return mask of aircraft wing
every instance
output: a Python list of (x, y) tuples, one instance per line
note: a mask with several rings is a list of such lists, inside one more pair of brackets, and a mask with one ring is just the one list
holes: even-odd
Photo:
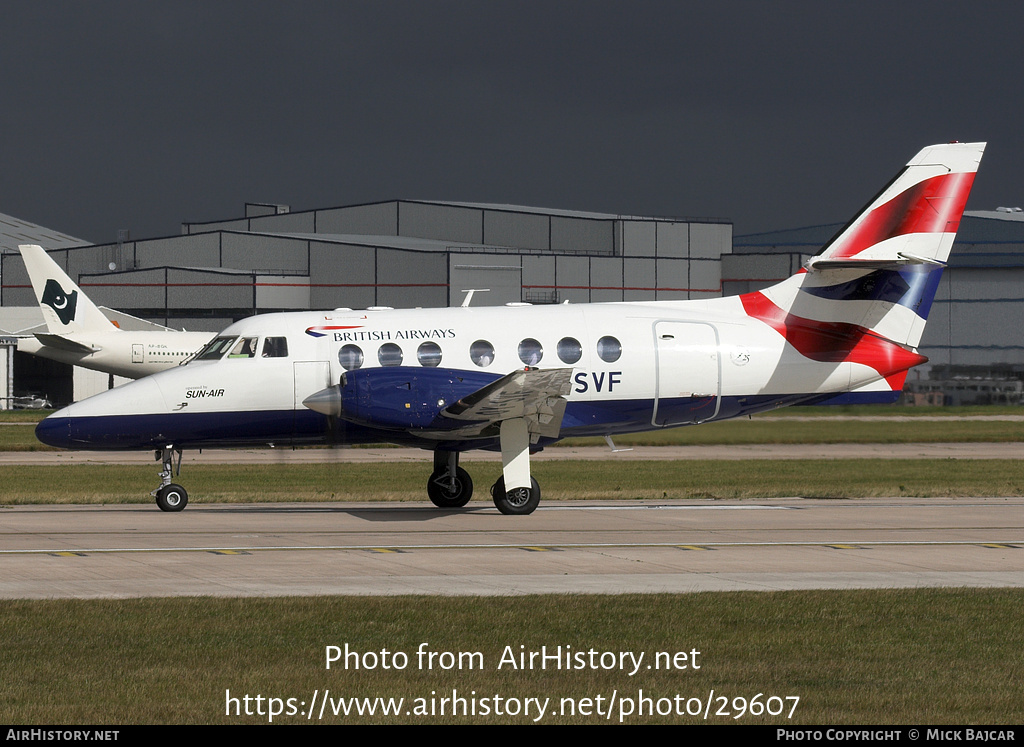
[(572, 368), (545, 370), (531, 368), (512, 372), (466, 396), (441, 411), (442, 417), (479, 424), (483, 422), (489, 425), (516, 418), (523, 418), (527, 420), (529, 432), (540, 436), (557, 437), (567, 402), (565, 398), (571, 390)]

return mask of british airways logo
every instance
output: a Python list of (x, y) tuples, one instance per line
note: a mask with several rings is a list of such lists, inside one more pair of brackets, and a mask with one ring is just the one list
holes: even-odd
[(305, 333), (310, 336), (316, 338), (320, 338), (338, 330), (344, 330), (359, 329), (362, 325), (348, 326), (324, 325), (314, 326), (306, 328)]
[(318, 339), (332, 334), (334, 341), (343, 342), (377, 341), (398, 340), (417, 340), (452, 339), (457, 336), (453, 328), (441, 329), (363, 330), (362, 325), (346, 326), (337, 326), (321, 325), (307, 328), (304, 333)]

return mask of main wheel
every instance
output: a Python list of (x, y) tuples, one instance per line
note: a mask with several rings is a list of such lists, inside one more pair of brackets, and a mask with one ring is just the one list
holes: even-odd
[(473, 483), (469, 473), (459, 466), (456, 470), (454, 485), (450, 482), (447, 471), (437, 471), (431, 474), (427, 484), (427, 490), (428, 496), (434, 505), (441, 508), (457, 508), (465, 506), (471, 499), (473, 491)]
[(502, 514), (511, 515), (527, 515), (532, 513), (538, 506), (541, 496), (539, 485), (535, 479), (531, 477), (531, 488), (516, 488), (506, 493), (504, 479), (502, 475), (491, 488), (491, 493), (494, 504)]
[(186, 491), (182, 486), (175, 484), (169, 484), (159, 489), (157, 493), (156, 500), (158, 506), (162, 511), (169, 512), (180, 512), (185, 508), (188, 502), (188, 495)]

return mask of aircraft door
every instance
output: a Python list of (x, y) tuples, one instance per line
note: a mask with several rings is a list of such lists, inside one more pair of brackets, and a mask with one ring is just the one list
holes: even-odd
[(294, 362), (294, 406), (296, 410), (304, 410), (308, 409), (301, 402), (312, 394), (331, 386), (330, 373), (330, 367), (327, 361)]
[(144, 363), (144, 345), (140, 343), (132, 343), (132, 364), (140, 364)]
[(294, 431), (297, 439), (306, 439), (322, 434), (322, 424), (318, 415), (303, 405), (302, 401), (311, 395), (332, 385), (330, 378), (330, 364), (326, 361), (305, 361), (293, 363), (294, 379), (293, 397), (294, 409)]
[(658, 426), (667, 426), (700, 423), (716, 416), (720, 406), (720, 366), (718, 333), (713, 324), (698, 322), (657, 321), (654, 325), (657, 365), (656, 395), (652, 423)]

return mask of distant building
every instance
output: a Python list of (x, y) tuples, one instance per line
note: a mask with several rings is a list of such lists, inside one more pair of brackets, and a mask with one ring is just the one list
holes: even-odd
[[(283, 205), (247, 203), (244, 217), (208, 223), (183, 223), (182, 235), (87, 246), (61, 243), (51, 255), (96, 303), (172, 327), (217, 331), (248, 315), (278, 311), (386, 306), (402, 308), (460, 306), (467, 290), (476, 289), (472, 305), (687, 299), (722, 295), (722, 257), (732, 250), (732, 224), (724, 220), (642, 217), (483, 204), (400, 200), (296, 212)], [(36, 305), (31, 286), (18, 253), (0, 254), (0, 307)], [(41, 238), (33, 241), (51, 249), (55, 243)]]
[[(476, 306), (526, 301), (547, 303), (701, 298), (721, 296), (721, 258), (732, 250), (732, 225), (722, 220), (663, 219), (506, 206), (414, 201), (389, 202), (297, 212), (276, 206), (249, 204), (244, 218), (200, 224), (184, 223), (183, 235), (75, 248), (51, 253), (95, 302), (170, 326), (217, 331), (244, 316), (271, 311), (370, 306), (433, 307), (460, 305), (467, 289), (490, 289), (473, 297)], [(32, 305), (31, 290), (19, 256), (1, 257), (0, 305)]]
[[(460, 305), (469, 289), (477, 289), (472, 305), (687, 299), (733, 295), (763, 288), (792, 275), (843, 226), (832, 224), (732, 237), (732, 223), (722, 219), (658, 218), (471, 203), (397, 200), (294, 212), (286, 205), (246, 203), (244, 216), (208, 223), (183, 223), (182, 235), (95, 245), (0, 215), (0, 251), (0, 321), (6, 308), (36, 306), (16, 244), (41, 243), (96, 303), (168, 326), (216, 332), (244, 316), (275, 311), (389, 306), (403, 308)], [(933, 366), (1024, 367), (1024, 213), (1018, 208), (965, 213), (921, 343)], [(928, 380), (928, 367), (912, 372), (910, 383)], [(33, 368), (35, 380), (70, 376), (68, 372), (42, 374)], [(69, 385), (60, 388), (59, 400), (69, 398)], [(1015, 367), (1009, 381), (1024, 378)]]

